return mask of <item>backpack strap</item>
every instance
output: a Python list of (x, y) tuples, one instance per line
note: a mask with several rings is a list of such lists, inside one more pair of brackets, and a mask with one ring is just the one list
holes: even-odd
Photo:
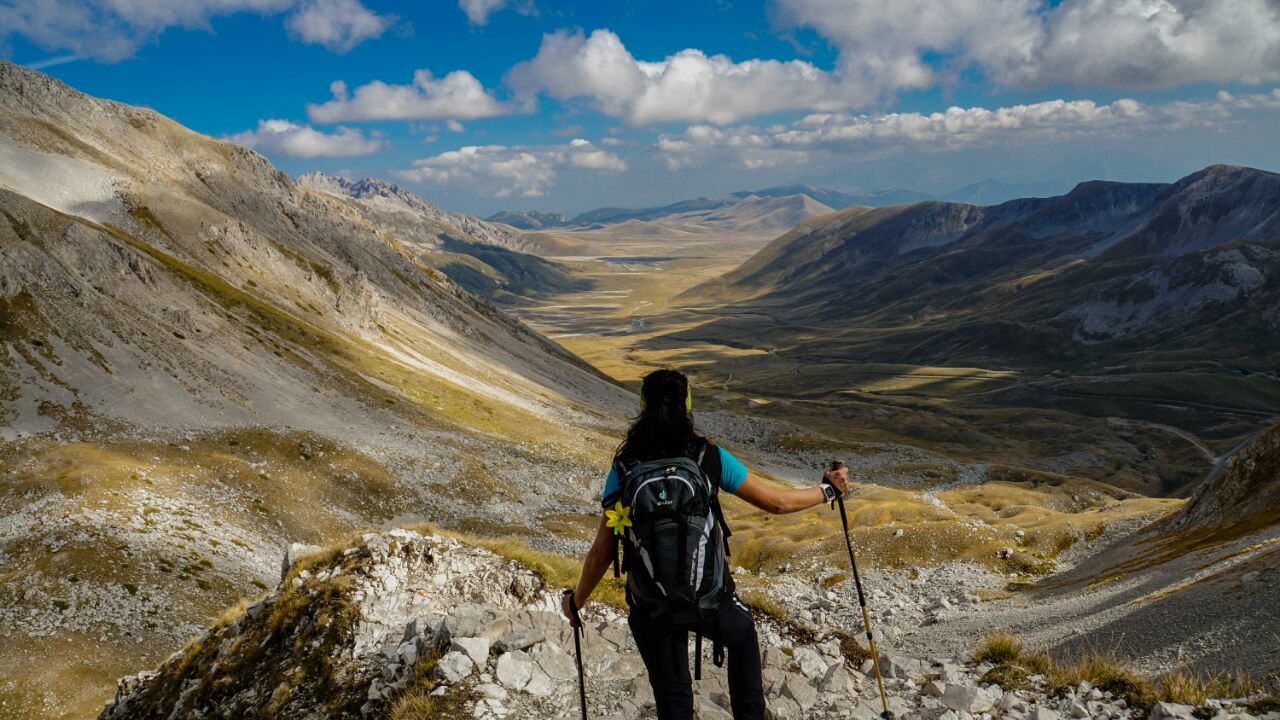
[[(621, 577), (621, 573), (627, 569), (627, 554), (624, 540), (624, 536), (614, 533), (611, 546), (613, 574), (615, 578)], [(626, 461), (620, 458), (615, 458), (614, 465), (614, 470), (617, 476), (619, 484), (619, 494), (623, 492), (623, 482), (628, 471), (628, 467)]]
[[(730, 555), (728, 539), (732, 534), (727, 524), (719, 499), (719, 481), (723, 469), (719, 453), (719, 448), (706, 440), (699, 454), (698, 460), (699, 465), (712, 481), (713, 491), (711, 499), (712, 510), (720, 529), (726, 557)], [(707, 454), (707, 449), (714, 449), (714, 452)]]

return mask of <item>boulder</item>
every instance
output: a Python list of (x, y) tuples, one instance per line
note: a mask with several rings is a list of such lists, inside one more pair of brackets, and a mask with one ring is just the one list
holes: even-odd
[(842, 695), (850, 693), (854, 683), (843, 662), (837, 662), (830, 665), (823, 677), (817, 683), (817, 688), (823, 692)]
[(495, 669), (495, 675), (499, 683), (509, 689), (520, 690), (526, 686), (532, 677), (534, 668), (534, 663), (531, 657), (520, 649), (512, 652), (506, 652), (498, 658)]
[(762, 654), (762, 667), (769, 668), (785, 669), (788, 665), (789, 659), (785, 653), (779, 648), (771, 645), (764, 648)]
[(558, 684), (535, 664), (532, 669), (530, 678), (523, 688), (524, 691), (535, 697), (545, 697), (554, 693)]
[(694, 698), (694, 707), (696, 720), (733, 720), (732, 715), (705, 696), (699, 695)]
[(544, 642), (533, 655), (535, 661), (541, 670), (554, 680), (561, 681), (576, 680), (576, 663), (572, 656), (558, 645)]
[(535, 629), (526, 629), (503, 636), (492, 645), (497, 653), (507, 653), (524, 650), (544, 641), (546, 637), (543, 632)]
[(954, 664), (948, 663), (944, 663), (938, 671), (937, 677), (944, 683), (951, 684), (962, 683), (965, 679), (965, 673), (962, 668)]
[(456, 683), (468, 677), (474, 672), (476, 665), (467, 654), (459, 651), (452, 651), (445, 654), (438, 662), (436, 666), (437, 673), (445, 680), (450, 683)]
[(794, 701), (787, 697), (779, 697), (770, 700), (767, 705), (766, 715), (771, 720), (801, 720), (804, 716), (804, 710)]
[(881, 671), (885, 678), (904, 679), (914, 676), (921, 676), (923, 671), (922, 663), (916, 659), (899, 656), (883, 655), (881, 659)]
[(1031, 714), (1031, 720), (1061, 720), (1060, 714), (1055, 710), (1045, 707), (1036, 707)]
[(802, 674), (812, 680), (819, 679), (825, 675), (829, 664), (816, 650), (806, 647), (800, 647), (795, 650), (793, 658)]
[(942, 705), (958, 712), (964, 712), (972, 714), (986, 712), (994, 706), (994, 699), (987, 691), (976, 687), (960, 685), (948, 685), (942, 697)]
[(477, 666), (482, 668), (487, 665), (490, 647), (489, 639), (476, 637), (459, 637), (451, 639), (450, 650), (465, 653)]
[(1166, 702), (1158, 702), (1152, 708), (1150, 712), (1150, 718), (1153, 720), (1161, 720), (1165, 718), (1174, 718), (1180, 720), (1188, 720), (1194, 717), (1194, 707), (1188, 705)]
[(806, 711), (816, 703), (818, 698), (816, 690), (809, 684), (797, 676), (790, 676), (783, 684), (782, 695), (796, 702), (801, 708)]

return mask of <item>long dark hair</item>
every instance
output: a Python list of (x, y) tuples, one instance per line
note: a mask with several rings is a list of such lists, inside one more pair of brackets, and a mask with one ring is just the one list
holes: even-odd
[(642, 408), (639, 416), (634, 419), (614, 458), (632, 458), (642, 461), (692, 454), (703, 440), (694, 427), (692, 415), (686, 404), (689, 393), (688, 380), (684, 374), (675, 370), (664, 369), (651, 372), (644, 377), (641, 390)]

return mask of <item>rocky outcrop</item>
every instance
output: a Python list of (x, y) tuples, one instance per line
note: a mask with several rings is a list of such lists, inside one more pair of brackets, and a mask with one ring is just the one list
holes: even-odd
[(338, 176), (333, 176), (318, 172), (311, 172), (299, 176), (296, 181), (298, 186), (345, 198), (379, 210), (405, 213), (418, 216), (452, 229), (458, 234), (471, 237), (482, 243), (511, 250), (525, 250), (519, 234), (508, 228), (460, 213), (451, 213), (396, 185), (373, 178), (354, 180)]
[[(158, 717), (234, 718), (272, 716), (299, 718), (383, 716), (403, 698), (426, 687), (437, 697), (450, 697), (475, 718), (556, 717), (576, 708), (576, 672), (570, 628), (558, 612), (558, 593), (526, 567), (450, 538), (396, 530), (364, 536), (358, 544), (342, 549), (289, 548), (290, 567), (277, 590), (211, 630), (155, 670), (120, 680), (116, 695), (102, 713), (103, 720)], [(869, 661), (845, 655), (853, 647), (834, 636), (798, 636), (771, 621), (760, 622), (766, 692), (774, 718), (824, 717), (875, 716), (878, 699)], [(591, 712), (619, 718), (645, 717), (652, 709), (652, 693), (621, 610), (593, 602), (587, 613), (583, 653)], [(891, 687), (912, 692), (894, 698), (893, 709), (908, 713), (919, 705), (941, 707), (941, 701), (914, 691), (931, 674), (955, 681), (965, 675), (953, 664), (936, 668), (912, 659), (885, 658)], [(707, 662), (698, 689), (699, 718), (726, 718), (729, 703), (724, 672)]]
[[(577, 715), (577, 671), (570, 628), (558, 611), (558, 592), (525, 566), (453, 539), (398, 529), (367, 535), (351, 547), (335, 549), (290, 547), (287, 573), (275, 591), (206, 633), (155, 670), (123, 679), (100, 720), (165, 717), (224, 718), (265, 717), (318, 718), (385, 717), (426, 696), (439, 716), (486, 719), (572, 717)], [(1020, 677), (1007, 690), (987, 675), (994, 667), (960, 658), (919, 659), (885, 654), (881, 662), (891, 709), (898, 718), (952, 720), (1003, 718), (1124, 720), (1142, 715), (1119, 696), (1084, 683), (1072, 688), (1052, 688), (1042, 676)], [(872, 662), (845, 636), (796, 631), (769, 618), (758, 619), (770, 719), (847, 718), (874, 720), (881, 711)], [(653, 695), (621, 610), (594, 602), (586, 611), (582, 653), (591, 716), (626, 720), (653, 716)], [(706, 720), (731, 717), (724, 671), (705, 661), (702, 681), (695, 687), (697, 717)], [(1178, 718), (1176, 705), (1157, 710)]]
[(1180, 513), (1170, 519), (1169, 524), (1176, 529), (1199, 528), (1219, 528), (1237, 524), (1254, 525), (1258, 524), (1271, 525), (1280, 520), (1280, 444), (1280, 424), (1275, 424), (1228, 459), (1223, 460), (1213, 474), (1197, 488), (1191, 499)]

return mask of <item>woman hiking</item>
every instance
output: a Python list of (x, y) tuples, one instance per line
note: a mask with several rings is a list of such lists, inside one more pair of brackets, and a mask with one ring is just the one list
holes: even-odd
[(691, 395), (687, 378), (676, 370), (657, 370), (643, 378), (640, 411), (618, 449), (603, 489), (604, 512), (575, 590), (565, 590), (562, 607), (571, 624), (611, 564), (618, 570), (618, 546), (623, 550), (621, 565), (626, 570), (629, 624), (652, 685), (659, 720), (692, 720), (693, 696), (688, 654), (688, 634), (696, 632), (699, 650), (694, 665), (700, 671), (702, 637), (714, 642), (713, 658), (719, 666), (723, 650), (727, 650), (730, 699), (734, 720), (764, 720), (765, 712), (760, 653), (752, 616), (736, 594), (724, 557), (728, 532), (719, 509), (718, 492), (728, 492), (771, 514), (790, 513), (832, 501), (847, 490), (847, 469), (827, 470), (817, 487), (794, 489), (776, 488), (753, 476), (734, 456), (700, 436), (693, 425)]

